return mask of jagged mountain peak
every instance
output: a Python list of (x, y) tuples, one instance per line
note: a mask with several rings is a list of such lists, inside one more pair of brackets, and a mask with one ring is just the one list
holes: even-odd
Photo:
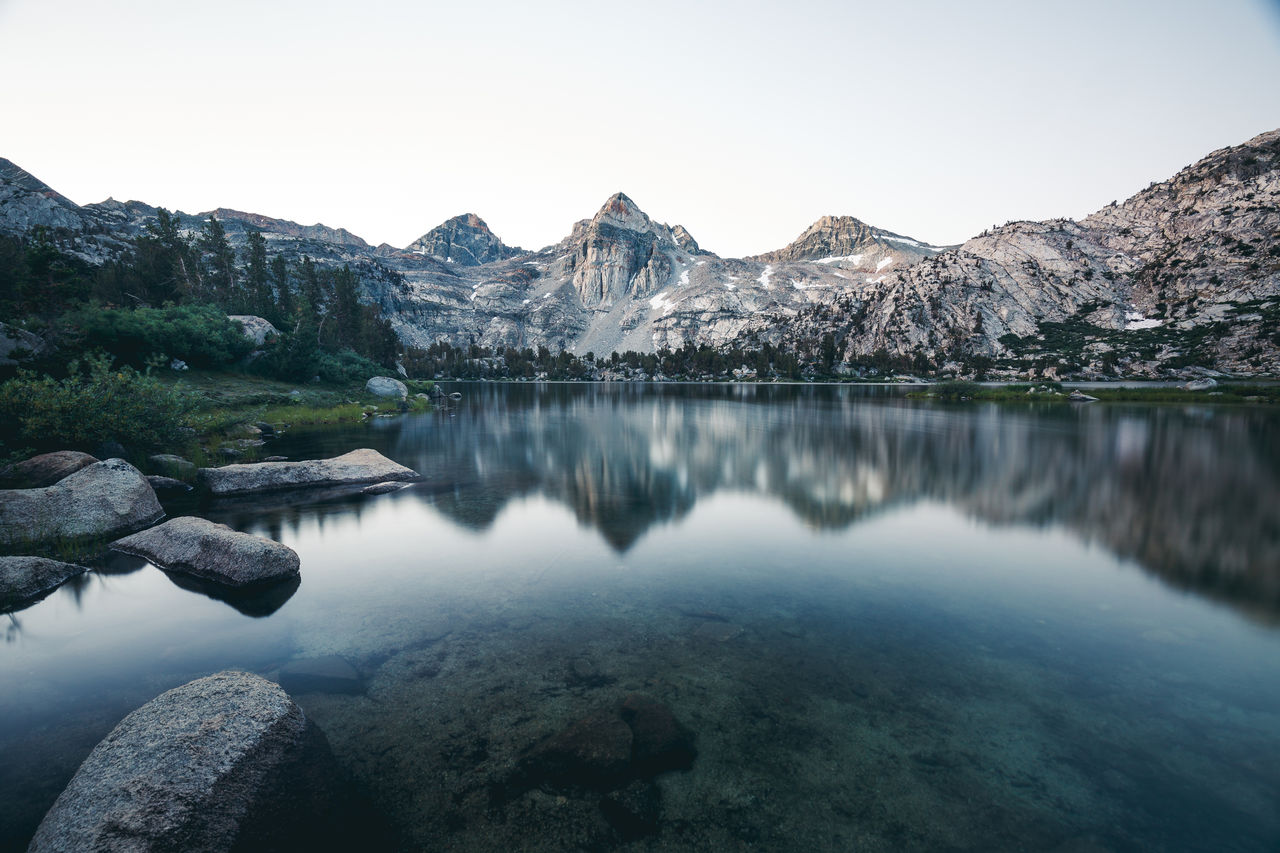
[(641, 233), (646, 233), (653, 229), (655, 223), (625, 194), (619, 191), (608, 199), (591, 220), (592, 226), (607, 225)]
[(845, 258), (865, 256), (875, 252), (895, 251), (915, 259), (931, 256), (945, 249), (870, 225), (852, 216), (823, 215), (785, 248), (754, 256), (748, 259), (769, 262), (780, 262)]
[(79, 229), (83, 224), (79, 206), (36, 177), (8, 159), (0, 158), (0, 231), (23, 232), (32, 227), (41, 226)]
[(507, 259), (523, 253), (521, 249), (505, 245), (482, 218), (473, 213), (463, 213), (450, 218), (405, 247), (407, 252), (434, 257), (445, 262), (469, 267)]

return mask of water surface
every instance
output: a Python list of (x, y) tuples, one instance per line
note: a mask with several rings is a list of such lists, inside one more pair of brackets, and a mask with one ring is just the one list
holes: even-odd
[[(454, 410), (281, 439), (272, 451), (302, 459), (370, 446), (425, 474), (425, 481), (387, 496), (299, 493), (204, 507), (210, 518), (282, 540), (302, 556), (301, 584), (253, 600), (224, 600), (136, 560), (116, 560), (5, 621), (0, 657), (0, 847), (18, 851), (86, 753), (128, 712), (167, 688), (230, 666), (271, 676), (292, 660), (340, 654), (361, 672), (364, 693), (296, 695), (407, 849), (1134, 850), (1268, 851), (1280, 848), (1280, 418), (1274, 410), (1168, 406), (947, 406), (903, 399), (896, 389), (788, 386), (474, 385)], [(537, 789), (495, 799), (521, 754), (543, 737), (635, 691), (665, 702), (699, 737), (693, 769), (657, 777), (660, 817), (654, 834), (629, 839), (602, 815), (599, 793)]]

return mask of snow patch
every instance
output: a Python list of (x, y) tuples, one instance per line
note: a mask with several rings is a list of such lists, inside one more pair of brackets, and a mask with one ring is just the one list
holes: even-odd
[(1134, 311), (1130, 311), (1125, 313), (1127, 322), (1124, 330), (1129, 331), (1156, 328), (1163, 325), (1165, 321), (1147, 318), (1140, 312)]
[(682, 272), (679, 279), (679, 286), (687, 286), (689, 283), (689, 270), (685, 268)]
[(765, 289), (770, 289), (770, 278), (774, 271), (774, 267), (771, 265), (767, 265), (757, 280)]
[(674, 308), (676, 303), (668, 300), (665, 291), (656, 295), (650, 299), (651, 308), (657, 310), (661, 310), (663, 316), (667, 316)]
[(876, 273), (882, 270), (893, 262), (893, 255), (889, 255), (877, 262), (876, 269)]
[(848, 262), (856, 264), (862, 261), (863, 253), (844, 256), (830, 256), (812, 262), (818, 264), (830, 264), (838, 262)]

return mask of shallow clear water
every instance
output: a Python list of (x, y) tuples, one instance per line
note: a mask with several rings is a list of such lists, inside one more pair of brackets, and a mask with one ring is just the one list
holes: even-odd
[[(1278, 850), (1280, 839), (1280, 412), (1223, 408), (943, 406), (903, 399), (895, 389), (787, 386), (502, 386), (469, 384), (456, 410), (280, 439), (273, 450), (300, 459), (369, 445), (425, 474), (424, 482), (385, 496), (302, 493), (202, 508), (211, 518), (284, 541), (302, 556), (301, 584), (260, 600), (227, 602), (180, 586), (153, 566), (121, 559), (0, 623), (0, 849), (20, 849), (87, 752), (128, 712), (169, 687), (230, 666), (273, 676), (288, 661), (338, 654), (360, 670), (364, 693), (296, 695), (407, 849), (1132, 850)], [(527, 748), (575, 719), (637, 691), (666, 703), (699, 738), (693, 769), (657, 777), (660, 816), (655, 834), (625, 839), (602, 815), (598, 793), (533, 789), (499, 802), (493, 796)]]

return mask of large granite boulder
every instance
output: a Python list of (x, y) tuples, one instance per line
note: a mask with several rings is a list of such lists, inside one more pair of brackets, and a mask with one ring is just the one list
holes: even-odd
[(89, 465), (99, 461), (96, 457), (77, 451), (56, 451), (39, 455), (18, 463), (7, 466), (0, 471), (0, 489), (22, 489), (41, 488), (53, 485), (73, 473)]
[(35, 600), (52, 591), (70, 578), (87, 571), (85, 567), (38, 557), (25, 556), (0, 557), (0, 612), (6, 611)]
[(296, 576), (301, 563), (296, 552), (279, 542), (238, 531), (202, 518), (188, 516), (176, 518), (159, 525), (112, 542), (113, 549), (145, 558), (161, 568), (236, 587), (272, 582)]
[(20, 545), (54, 541), (71, 542), (119, 536), (151, 524), (163, 516), (164, 512), (150, 484), (138, 470), (122, 459), (110, 459), (86, 466), (51, 486), (37, 489), (0, 490), (0, 549), (13, 550)]
[(399, 380), (391, 377), (380, 376), (370, 378), (366, 384), (366, 392), (381, 397), (400, 399), (405, 399), (408, 394), (408, 387)]
[(414, 481), (422, 478), (418, 473), (386, 458), (376, 451), (368, 448), (355, 450), (336, 458), (293, 462), (266, 462), (227, 465), (219, 468), (202, 468), (199, 472), (200, 481), (214, 496), (225, 496), (307, 486), (327, 486), (395, 481)]
[(228, 315), (228, 319), (241, 324), (242, 333), (258, 347), (262, 347), (269, 336), (279, 336), (279, 331), (267, 319), (253, 315)]
[(327, 849), (326, 833), (335, 801), (337, 769), (324, 735), (278, 685), (249, 673), (229, 671), (201, 678), (164, 693), (130, 714), (93, 750), (42, 821), (29, 848), (32, 853), (51, 851), (183, 851)]

